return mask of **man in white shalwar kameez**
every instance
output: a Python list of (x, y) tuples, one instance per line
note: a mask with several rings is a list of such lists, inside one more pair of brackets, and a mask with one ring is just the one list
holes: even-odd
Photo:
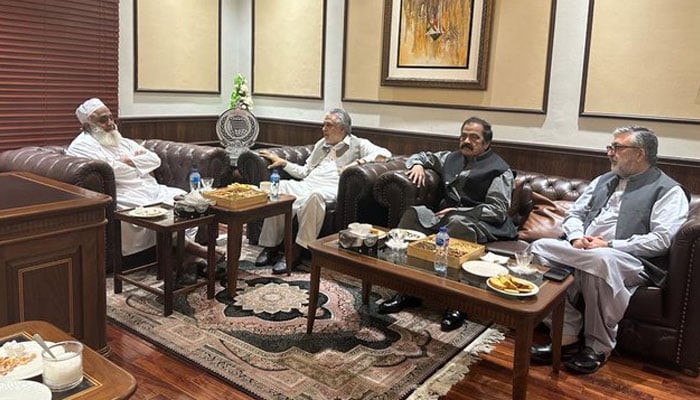
[[(334, 109), (326, 114), (322, 128), (323, 136), (315, 145), (305, 164), (301, 165), (289, 162), (270, 152), (261, 149), (260, 154), (271, 161), (268, 169), (281, 168), (291, 176), (300, 180), (280, 180), (279, 192), (294, 195), (296, 199), (293, 204), (293, 214), (297, 216), (298, 226), (296, 244), (303, 248), (307, 248), (308, 243), (316, 239), (320, 233), (325, 215), (327, 201), (336, 199), (340, 174), (347, 167), (373, 161), (380, 161), (391, 157), (391, 151), (375, 145), (366, 139), (359, 138), (351, 134), (351, 118), (343, 109)], [(260, 266), (272, 263), (279, 258), (278, 247), (283, 240), (284, 228), (284, 215), (265, 218), (258, 243), (265, 248), (256, 261), (256, 265)], [(286, 272), (286, 261), (280, 258), (273, 267), (273, 273), (279, 274)], [(300, 247), (295, 249), (295, 262), (298, 262)]]
[[(565, 365), (571, 372), (584, 374), (598, 371), (615, 347), (618, 325), (636, 288), (643, 284), (663, 285), (666, 273), (646, 260), (666, 254), (673, 238), (688, 215), (688, 197), (682, 186), (655, 167), (658, 143), (655, 133), (643, 127), (631, 126), (616, 129), (613, 134), (613, 142), (606, 148), (611, 162), (611, 171), (594, 179), (569, 210), (563, 222), (566, 240), (542, 239), (531, 244), (531, 250), (542, 265), (573, 269), (575, 281), (568, 291), (565, 308), (562, 356), (568, 360)], [(531, 353), (532, 363), (551, 363), (551, 344), (532, 346)], [(586, 308), (583, 314), (575, 307), (580, 295)]]
[[(84, 130), (72, 141), (65, 154), (80, 157), (101, 160), (109, 164), (114, 171), (117, 197), (117, 209), (132, 208), (161, 202), (172, 205), (176, 195), (186, 194), (184, 190), (159, 184), (151, 173), (162, 164), (158, 155), (130, 139), (121, 136), (109, 108), (99, 99), (93, 97), (81, 104), (76, 110), (76, 115)], [(122, 255), (130, 255), (146, 249), (155, 245), (155, 231), (129, 224), (121, 224)], [(188, 239), (188, 251), (198, 246)], [(199, 254), (206, 250), (199, 249)]]

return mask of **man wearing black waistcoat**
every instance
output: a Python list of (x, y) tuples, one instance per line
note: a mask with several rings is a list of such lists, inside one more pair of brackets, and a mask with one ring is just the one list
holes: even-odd
[[(472, 242), (483, 243), (491, 241), (516, 238), (516, 228), (508, 214), (511, 202), (511, 195), (514, 182), (514, 173), (503, 159), (492, 151), (490, 147), (493, 135), (491, 125), (485, 120), (472, 116), (462, 124), (458, 151), (422, 152), (411, 156), (406, 162), (409, 177), (419, 188), (425, 183), (425, 168), (432, 169), (439, 173), (445, 194), (437, 212), (423, 206), (414, 206), (405, 211), (399, 223), (399, 227), (429, 233), (437, 232), (440, 226), (446, 226), (450, 236)], [(379, 305), (378, 312), (384, 314), (397, 312), (407, 307), (420, 305), (421, 299), (399, 293), (392, 298)], [(454, 310), (447, 310), (441, 322), (441, 330), (450, 331), (462, 326), (465, 317), (461, 312)]]

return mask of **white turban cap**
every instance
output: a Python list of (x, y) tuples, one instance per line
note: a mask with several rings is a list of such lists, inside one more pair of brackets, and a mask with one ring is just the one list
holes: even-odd
[(100, 99), (96, 98), (91, 98), (82, 103), (76, 110), (75, 113), (77, 117), (81, 124), (84, 124), (88, 119), (91, 114), (97, 109), (106, 105)]

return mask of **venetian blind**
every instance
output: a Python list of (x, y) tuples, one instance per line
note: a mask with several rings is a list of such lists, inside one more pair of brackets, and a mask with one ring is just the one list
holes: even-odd
[(81, 129), (74, 113), (75, 108), (84, 100), (91, 97), (99, 97), (116, 113), (117, 109), (118, 75), (118, 36), (119, 0), (0, 0), (0, 151), (30, 145), (59, 145), (69, 143)]

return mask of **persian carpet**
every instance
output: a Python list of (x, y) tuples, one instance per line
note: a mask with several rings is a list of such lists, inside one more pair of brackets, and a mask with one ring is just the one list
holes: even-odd
[[(260, 399), (375, 399), (434, 398), (445, 393), (468, 372), (468, 366), (476, 360), (480, 352), (489, 352), (492, 344), (504, 338), (500, 331), (474, 322), (452, 332), (442, 333), (439, 326), (442, 310), (421, 307), (391, 315), (377, 315), (375, 302), (390, 295), (381, 288), (374, 289), (368, 307), (361, 303), (360, 282), (339, 274), (324, 274), (321, 279), (318, 309), (313, 334), (306, 335), (309, 274), (301, 272), (278, 276), (272, 275), (270, 268), (255, 268), (252, 262), (257, 250), (249, 246), (240, 263), (238, 293), (234, 300), (229, 300), (226, 287), (217, 282), (215, 299), (207, 300), (205, 286), (185, 296), (176, 296), (173, 315), (163, 317), (162, 298), (125, 283), (122, 294), (113, 294), (113, 279), (107, 279), (107, 318), (159, 347), (204, 369), (242, 391)], [(153, 279), (153, 275), (143, 274), (143, 280)]]

